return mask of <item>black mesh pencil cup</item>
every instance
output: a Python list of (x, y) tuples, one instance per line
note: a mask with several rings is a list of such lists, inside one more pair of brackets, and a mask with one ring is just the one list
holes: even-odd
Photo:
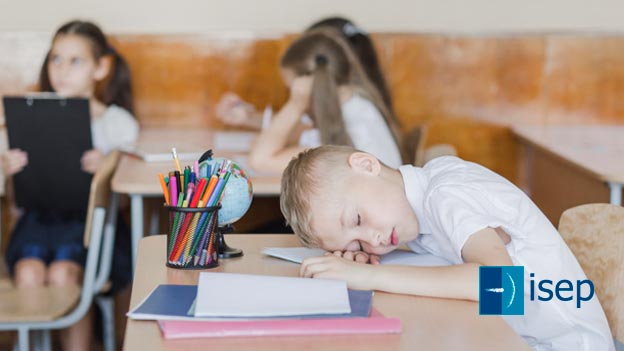
[(212, 268), (218, 266), (218, 256), (219, 258), (217, 233), (218, 213), (220, 206), (194, 208), (166, 206), (164, 207), (169, 213), (169, 228), (167, 236), (167, 266), (172, 268), (185, 269), (203, 269)]

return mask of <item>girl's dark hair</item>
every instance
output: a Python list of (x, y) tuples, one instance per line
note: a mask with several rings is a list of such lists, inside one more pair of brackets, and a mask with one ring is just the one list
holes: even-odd
[(311, 25), (307, 30), (311, 30), (319, 28), (332, 28), (339, 32), (347, 41), (351, 46), (369, 79), (375, 86), (383, 99), (385, 104), (392, 113), (394, 110), (390, 93), (380, 67), (375, 48), (369, 35), (350, 20), (340, 17), (330, 17), (321, 20)]
[(342, 114), (338, 91), (339, 86), (350, 84), (356, 86), (356, 92), (373, 103), (382, 115), (392, 134), (397, 145), (402, 145), (398, 122), (385, 104), (374, 84), (370, 82), (359, 61), (349, 44), (335, 30), (328, 28), (308, 30), (302, 37), (292, 43), (282, 57), (280, 66), (292, 70), (296, 76), (312, 75), (314, 77), (311, 93), (311, 109), (310, 114), (320, 132), (322, 144), (347, 145), (353, 145), (352, 140), (347, 133)]
[[(106, 105), (116, 104), (133, 114), (133, 99), (131, 85), (130, 71), (126, 62), (123, 58), (108, 42), (107, 38), (98, 26), (88, 21), (84, 21), (74, 20), (62, 25), (55, 33), (53, 40), (63, 35), (76, 35), (87, 39), (91, 45), (91, 49), (94, 59), (97, 60), (105, 56), (110, 55), (113, 60), (111, 70), (107, 76), (96, 89), (96, 98)], [(39, 81), (39, 91), (54, 91), (49, 79), (48, 66), (50, 55), (50, 50), (46, 55), (40, 72)]]

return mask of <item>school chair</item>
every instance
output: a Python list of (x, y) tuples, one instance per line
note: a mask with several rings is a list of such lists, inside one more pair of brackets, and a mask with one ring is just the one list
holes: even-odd
[(422, 125), (415, 127), (408, 132), (404, 136), (404, 144), (405, 154), (412, 158), (405, 161), (408, 161), (408, 163), (412, 163), (417, 166), (422, 166), (424, 157), (424, 142), (426, 138), (427, 128), (427, 124), (422, 124)]
[(106, 158), (103, 165), (94, 176), (91, 184), (85, 229), (84, 243), (88, 250), (82, 286), (66, 287), (45, 287), (34, 289), (20, 289), (13, 287), (9, 289), (0, 290), (0, 331), (18, 331), (18, 351), (29, 351), (29, 333), (33, 332), (33, 343), (36, 350), (50, 350), (51, 344), (50, 330), (67, 328), (82, 319), (90, 309), (94, 301), (103, 308), (104, 346), (106, 351), (112, 351), (115, 347), (112, 298), (101, 294), (106, 290), (111, 264), (114, 241), (116, 214), (112, 209), (118, 199), (110, 192), (110, 182), (119, 157), (119, 152), (114, 152)]
[(595, 292), (603, 307), (614, 338), (617, 350), (624, 350), (624, 299), (621, 295), (624, 291), (624, 271), (622, 264), (624, 260), (624, 207), (608, 204), (588, 204), (567, 209), (561, 216), (559, 223), (559, 232), (579, 262), (587, 276), (595, 284)]
[(457, 156), (457, 150), (453, 145), (449, 144), (436, 144), (425, 148), (422, 159), (423, 165), (432, 160), (438, 157), (447, 156)]
[(423, 124), (423, 125), (416, 127), (406, 134), (405, 139), (405, 147), (408, 155), (413, 155), (411, 160), (407, 160), (420, 168), (423, 166), (429, 161), (435, 158), (443, 156), (457, 156), (457, 151), (453, 145), (444, 143), (439, 143), (431, 145), (427, 145), (428, 141), (429, 133), (430, 128), (428, 124)]

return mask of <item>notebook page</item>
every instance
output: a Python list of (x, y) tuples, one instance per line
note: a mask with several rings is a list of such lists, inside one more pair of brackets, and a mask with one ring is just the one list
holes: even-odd
[(197, 299), (195, 313), (195, 317), (251, 317), (274, 316), (286, 316), (316, 314), (339, 314), (351, 312), (347, 290), (346, 282), (337, 280), (314, 279), (241, 274), (201, 272), (199, 278)]

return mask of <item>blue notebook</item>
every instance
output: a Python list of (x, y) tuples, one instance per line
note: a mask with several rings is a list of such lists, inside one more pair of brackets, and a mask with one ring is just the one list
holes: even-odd
[(193, 316), (197, 289), (197, 285), (158, 285), (142, 303), (126, 315), (135, 320), (222, 320), (295, 319), (343, 318), (364, 317), (369, 317), (371, 311), (373, 291), (355, 290), (348, 290), (351, 313), (347, 314), (323, 314), (292, 316), (287, 316), (255, 318), (235, 318), (231, 317), (223, 318), (201, 318)]

